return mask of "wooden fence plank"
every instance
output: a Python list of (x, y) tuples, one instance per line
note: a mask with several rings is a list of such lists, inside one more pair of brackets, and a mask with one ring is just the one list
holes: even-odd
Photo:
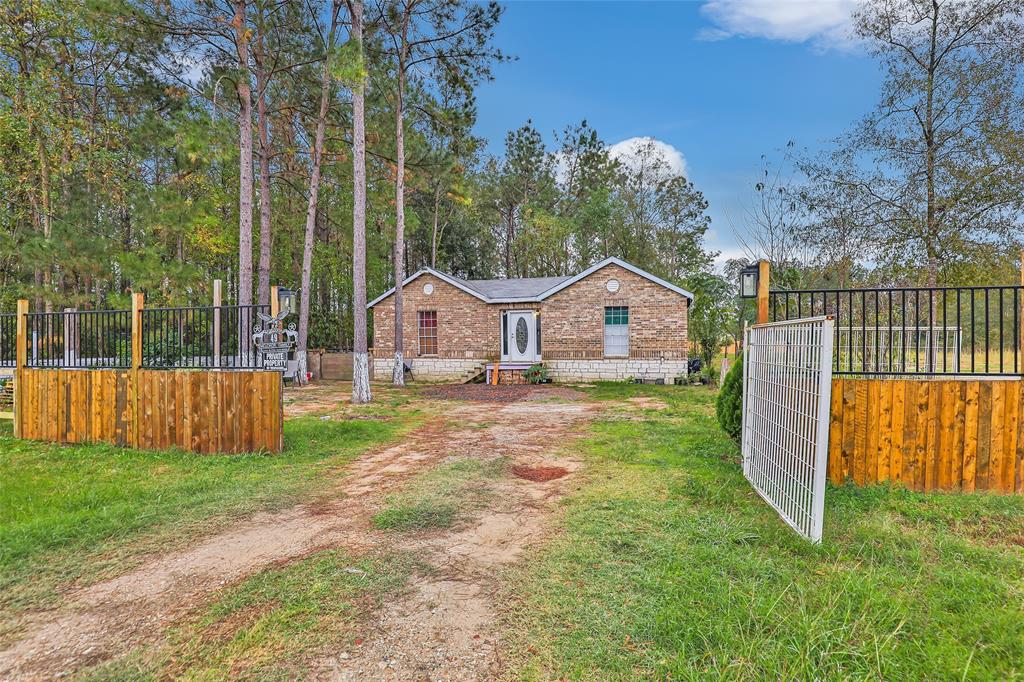
[(855, 382), (854, 435), (854, 449), (852, 455), (852, 475), (855, 483), (859, 485), (865, 484), (865, 478), (867, 443), (867, 429), (868, 401), (867, 382), (859, 379)]
[(881, 382), (871, 380), (867, 382), (867, 416), (865, 461), (864, 482), (869, 483), (877, 482), (877, 472), (878, 468), (877, 453), (879, 440), (880, 394)]
[(828, 475), (830, 482), (834, 485), (842, 484), (841, 450), (843, 434), (842, 430), (843, 408), (843, 379), (832, 379), (832, 386), (829, 431), (828, 464)]
[[(1018, 494), (1024, 492), (1024, 415), (1018, 415), (1018, 432), (1016, 445), (1014, 475), (1014, 492)], [(1019, 382), (1017, 390), (1018, 396), (1018, 410), (1024, 410), (1024, 381)]]
[(889, 474), (892, 481), (903, 482), (903, 460), (906, 392), (906, 381), (896, 379), (893, 383), (893, 393), (891, 423), (891, 436), (892, 440), (889, 457)]
[(1019, 406), (1020, 392), (1015, 383), (1007, 382), (1004, 389), (1005, 401), (1005, 412), (1004, 425), (1001, 430), (1004, 438), (999, 490), (1003, 493), (1014, 493), (1014, 472), (1016, 456), (1020, 404)]
[(967, 382), (958, 381), (952, 382), (955, 387), (954, 424), (952, 449), (949, 454), (950, 460), (950, 488), (958, 490), (962, 489), (963, 473), (963, 462), (965, 446), (966, 400)]
[(981, 381), (969, 381), (966, 388), (965, 407), (965, 442), (963, 458), (962, 491), (973, 492), (976, 488), (977, 460), (980, 437), (980, 423)]
[(915, 475), (916, 465), (916, 447), (919, 429), (918, 414), (918, 395), (920, 387), (919, 382), (908, 381), (906, 385), (902, 458), (902, 472), (901, 481), (909, 488), (914, 489), (916, 485)]
[(992, 417), (994, 402), (993, 386), (992, 382), (982, 382), (980, 386), (979, 405), (979, 423), (978, 452), (976, 464), (975, 485), (976, 490), (988, 490), (991, 461), (992, 431)]
[(878, 408), (879, 414), (877, 425), (879, 431), (876, 458), (875, 480), (880, 482), (889, 481), (890, 458), (892, 443), (892, 404), (895, 381), (878, 381), (880, 387)]
[(1000, 487), (1004, 454), (1003, 450), (1004, 442), (1004, 424), (1006, 404), (1005, 388), (1007, 384), (1001, 381), (993, 383), (993, 404), (991, 434), (990, 463), (989, 469), (988, 490), (998, 491)]

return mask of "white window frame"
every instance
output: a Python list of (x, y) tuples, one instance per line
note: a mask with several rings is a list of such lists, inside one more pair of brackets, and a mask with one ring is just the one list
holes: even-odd
[[(603, 356), (607, 358), (628, 358), (630, 349), (629, 326), (629, 306), (605, 306), (601, 309), (603, 328)], [(609, 329), (617, 331), (621, 328), (621, 333), (616, 334), (624, 339), (624, 352), (620, 353), (613, 352), (609, 352)], [(608, 308), (623, 308), (626, 310), (627, 322), (624, 324), (611, 324), (607, 323)]]

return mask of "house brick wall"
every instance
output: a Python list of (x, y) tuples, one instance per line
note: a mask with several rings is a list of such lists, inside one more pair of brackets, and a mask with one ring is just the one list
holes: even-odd
[[(431, 380), (458, 379), (474, 361), (496, 360), (500, 357), (500, 315), (503, 310), (540, 310), (542, 327), (542, 357), (554, 380), (589, 379), (623, 379), (629, 376), (648, 376), (669, 379), (685, 373), (688, 354), (687, 318), (688, 310), (686, 298), (612, 263), (538, 304), (488, 304), (429, 273), (420, 276), (404, 289), (403, 329), (406, 361), (413, 367), (413, 376)], [(394, 299), (390, 296), (373, 307), (375, 372), (378, 377), (390, 376), (391, 363), (382, 361), (393, 357)], [(629, 306), (629, 355), (625, 358), (604, 358), (604, 306)], [(419, 351), (417, 311), (437, 311), (437, 355), (423, 356)], [(610, 293), (605, 284), (613, 278), (619, 281), (619, 291)], [(427, 283), (434, 285), (432, 294), (423, 293)]]
[[(542, 305), (542, 353), (544, 360), (604, 360), (604, 307), (609, 306), (629, 306), (629, 359), (686, 361), (688, 356), (687, 321), (688, 307), (686, 298), (617, 265), (610, 264), (545, 300)], [(614, 278), (619, 282), (619, 290), (613, 294), (606, 289), (607, 281)]]
[[(500, 310), (511, 307), (488, 304), (435, 276), (428, 273), (417, 278), (403, 289), (403, 326), (404, 356), (407, 362), (417, 357), (423, 357), (419, 352), (417, 311), (437, 311), (437, 357), (449, 359), (497, 359), (500, 355)], [(375, 358), (391, 358), (394, 353), (394, 297), (390, 296), (373, 307), (374, 336), (373, 353)], [(424, 285), (433, 284), (433, 293), (424, 294)]]

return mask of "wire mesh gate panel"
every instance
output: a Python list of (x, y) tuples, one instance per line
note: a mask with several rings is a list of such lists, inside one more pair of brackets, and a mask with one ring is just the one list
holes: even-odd
[(813, 542), (821, 542), (828, 445), (828, 424), (830, 408), (834, 322), (825, 316), (750, 326), (745, 332), (742, 449), (744, 474), (759, 494), (799, 533)]

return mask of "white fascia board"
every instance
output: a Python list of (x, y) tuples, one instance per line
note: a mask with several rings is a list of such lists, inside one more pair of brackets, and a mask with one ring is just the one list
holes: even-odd
[(690, 292), (653, 275), (635, 266), (615, 257), (609, 257), (565, 281), (538, 295), (535, 300), (540, 301), (558, 292), (605, 267), (612, 264), (617, 265), (635, 274), (664, 287), (687, 298), (692, 302), (694, 295)]
[[(423, 274), (431, 274), (453, 286), (487, 303), (492, 302), (479, 292), (468, 287), (458, 280), (446, 274), (428, 267), (418, 271), (404, 280), (403, 284), (403, 288)], [(391, 295), (395, 292), (395, 287), (393, 287), (366, 305), (367, 309), (371, 308)]]
[[(687, 298), (691, 303), (695, 296), (690, 292), (666, 281), (633, 265), (615, 257), (609, 257), (578, 274), (533, 297), (518, 297), (488, 298), (479, 292), (468, 287), (458, 280), (446, 274), (428, 267), (420, 270), (406, 279), (403, 283), (403, 288), (421, 275), (429, 273), (488, 304), (531, 303), (540, 302), (560, 291), (605, 267), (612, 264), (617, 265), (637, 275), (666, 288)], [(393, 287), (366, 305), (371, 308), (395, 292)]]

